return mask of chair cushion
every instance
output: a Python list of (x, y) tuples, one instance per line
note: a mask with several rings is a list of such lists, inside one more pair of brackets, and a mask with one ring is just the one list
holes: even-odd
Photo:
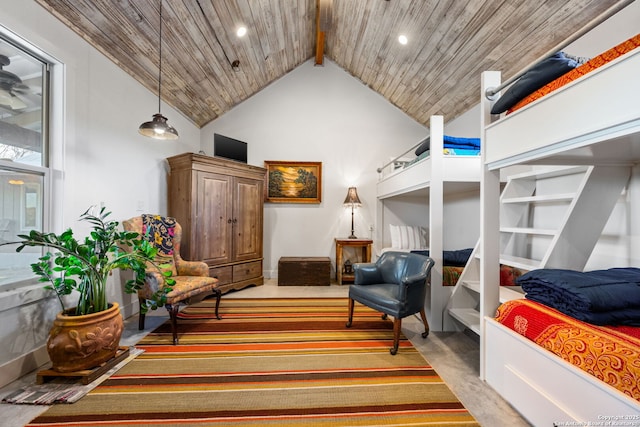
[(398, 293), (400, 286), (393, 284), (356, 285), (354, 284), (349, 286), (349, 297), (355, 301), (381, 312), (395, 317), (400, 315), (401, 304), (398, 298)]
[(212, 292), (218, 285), (218, 280), (210, 277), (194, 276), (174, 276), (175, 283), (173, 286), (172, 291), (167, 294), (167, 304), (174, 304), (183, 301), (193, 296), (198, 295), (204, 292)]

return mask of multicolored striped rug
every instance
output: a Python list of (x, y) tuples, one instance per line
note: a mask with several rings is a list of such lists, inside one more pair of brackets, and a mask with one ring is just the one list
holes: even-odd
[(240, 299), (224, 298), (221, 307), (222, 320), (213, 319), (213, 303), (207, 301), (185, 308), (179, 319), (180, 345), (172, 346), (170, 326), (167, 322), (136, 345), (146, 351), (74, 405), (55, 405), (28, 426), (154, 426), (165, 425), (200, 426), (480, 426), (428, 363), (406, 339), (402, 339), (398, 355), (388, 354), (392, 341), (392, 323), (366, 307), (357, 305), (352, 328), (346, 328), (347, 302), (345, 298), (325, 299)]

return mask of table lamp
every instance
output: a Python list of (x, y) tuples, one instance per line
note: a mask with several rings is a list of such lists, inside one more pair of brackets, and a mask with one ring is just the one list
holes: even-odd
[(357, 238), (354, 233), (354, 210), (355, 206), (360, 206), (361, 202), (358, 196), (357, 192), (356, 187), (349, 187), (347, 195), (343, 203), (346, 206), (351, 206), (351, 235), (347, 237), (353, 240)]

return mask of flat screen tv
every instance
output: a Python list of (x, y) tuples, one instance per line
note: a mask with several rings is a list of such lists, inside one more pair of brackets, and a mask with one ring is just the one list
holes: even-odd
[(240, 162), (247, 163), (247, 143), (229, 137), (214, 133), (214, 156), (234, 160)]

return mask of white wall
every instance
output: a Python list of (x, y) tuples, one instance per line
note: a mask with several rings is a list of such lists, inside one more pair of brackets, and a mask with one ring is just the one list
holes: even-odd
[[(157, 95), (147, 90), (33, 1), (0, 0), (0, 24), (64, 65), (54, 67), (53, 75), (63, 86), (62, 93), (55, 94), (52, 122), (54, 126), (52, 148), (56, 181), (53, 203), (55, 212), (54, 225), (56, 230), (72, 227), (82, 236), (83, 229), (77, 225), (77, 219), (90, 205), (103, 203), (113, 212), (112, 219), (121, 220), (146, 212), (166, 213), (167, 198), (165, 158), (186, 151), (198, 151), (200, 147), (200, 130), (174, 110), (163, 104), (163, 112), (182, 137), (176, 142), (151, 140), (136, 133), (138, 126), (157, 112)], [(59, 308), (56, 300), (45, 299), (40, 285), (17, 292), (0, 293), (0, 385), (44, 362), (39, 353), (53, 317)], [(109, 299), (122, 303), (126, 317), (136, 310), (137, 297), (123, 293), (118, 274), (114, 274)], [(21, 356), (34, 352), (28, 359)]]
[(429, 196), (428, 189), (415, 192), (416, 194), (403, 195), (387, 198), (382, 201), (381, 207), (382, 211), (381, 215), (384, 225), (378, 225), (384, 227), (381, 234), (383, 240), (374, 242), (375, 253), (380, 254), (382, 249), (392, 247), (390, 230), (389, 225), (406, 225), (423, 227), (426, 231), (426, 239), (428, 247), (430, 216), (428, 200)]
[[(479, 191), (472, 191), (446, 193), (443, 207), (443, 215), (445, 220), (443, 234), (443, 250), (456, 250), (474, 247), (479, 237)], [(385, 227), (382, 231), (382, 241), (374, 241), (375, 251), (379, 254), (382, 249), (391, 247), (390, 231), (388, 225), (406, 225), (419, 226), (429, 229), (429, 195), (427, 190), (415, 192), (418, 194), (396, 196), (385, 199), (382, 204), (382, 217), (385, 223)]]
[[(307, 62), (201, 130), (164, 103), (161, 109), (182, 137), (176, 142), (152, 140), (138, 135), (137, 127), (156, 113), (157, 98), (33, 1), (0, 0), (0, 23), (64, 65), (53, 69), (65, 86), (53, 102), (62, 103), (54, 112), (54, 166), (57, 183), (55, 187), (55, 229), (77, 227), (76, 219), (89, 205), (103, 203), (113, 212), (112, 218), (120, 220), (145, 212), (166, 213), (166, 157), (185, 152), (204, 151), (212, 155), (213, 132), (249, 142), (249, 163), (262, 166), (264, 160), (323, 161), (323, 186), (322, 203), (318, 205), (270, 204), (265, 207), (265, 267), (267, 275), (275, 275), (278, 257), (292, 255), (334, 256), (334, 237), (348, 235), (350, 231), (350, 212), (341, 205), (349, 186), (356, 185), (363, 205), (356, 213), (356, 235), (370, 237), (369, 225), (374, 224), (376, 167), (418, 142), (428, 131), (327, 59), (321, 68)], [(46, 361), (39, 352), (53, 315), (57, 311), (55, 300), (43, 300), (40, 287), (17, 293), (3, 293), (0, 299), (0, 385)], [(640, 17), (640, 3), (636, 2), (625, 10), (625, 23), (616, 20), (609, 29), (594, 39), (606, 44), (599, 52), (612, 45), (607, 37), (625, 28), (632, 28), (635, 34)], [(446, 125), (448, 135), (477, 136), (474, 111)], [(633, 231), (637, 227), (632, 220), (637, 204), (623, 198), (620, 221)], [(132, 313), (134, 297), (123, 295), (117, 286), (112, 291), (112, 298), (124, 304), (126, 316)], [(628, 239), (618, 246), (626, 254), (637, 245), (637, 239)], [(619, 240), (620, 231), (607, 228), (608, 241)], [(636, 171), (630, 193), (638, 193)], [(622, 255), (611, 262), (628, 261), (629, 255)], [(605, 245), (601, 253), (612, 254)], [(575, 49), (574, 54), (589, 55)]]
[(359, 237), (369, 237), (376, 234), (368, 229), (375, 224), (377, 166), (420, 141), (428, 132), (426, 128), (407, 116), (376, 93), (329, 60), (325, 60), (325, 66), (316, 66), (310, 60), (203, 128), (201, 142), (203, 151), (212, 156), (213, 132), (248, 142), (248, 163), (262, 167), (265, 160), (322, 161), (322, 203), (313, 205), (269, 203), (265, 204), (264, 267), (266, 277), (277, 277), (278, 259), (283, 256), (331, 256), (335, 268), (335, 238), (349, 236), (351, 227), (351, 211), (342, 205), (349, 186), (356, 186), (363, 205), (355, 213), (355, 234)]
[(477, 105), (468, 110), (464, 113), (449, 122), (445, 121), (444, 128), (445, 135), (470, 138), (479, 138), (481, 130), (480, 110), (480, 106), (478, 103)]
[(567, 46), (564, 51), (572, 55), (588, 57), (594, 57), (616, 45), (636, 35), (639, 31), (638, 22), (640, 22), (640, 2), (634, 1), (617, 13), (606, 20), (595, 28)]
[[(197, 152), (202, 148), (211, 155), (213, 131), (249, 142), (249, 162), (261, 166), (264, 160), (306, 160), (323, 162), (323, 186), (322, 203), (318, 205), (268, 205), (265, 210), (265, 267), (267, 274), (276, 269), (278, 257), (288, 255), (334, 256), (333, 237), (349, 235), (351, 213), (342, 206), (347, 188), (356, 184), (363, 206), (356, 213), (356, 234), (369, 237), (369, 226), (374, 224), (375, 164), (421, 139), (426, 133), (425, 128), (409, 118), (354, 78), (329, 61), (321, 68), (308, 62), (201, 130), (166, 104), (161, 109), (181, 135), (178, 141), (158, 141), (139, 136), (137, 127), (157, 112), (157, 96), (146, 89), (34, 2), (20, 2), (19, 7), (12, 0), (0, 0), (0, 24), (61, 64), (53, 69), (54, 78), (62, 85), (53, 114), (54, 196), (54, 229), (59, 231), (72, 226), (81, 235), (86, 231), (76, 220), (90, 205), (102, 203), (113, 212), (112, 219), (121, 220), (146, 212), (167, 214), (166, 157), (185, 152)], [(32, 288), (0, 295), (0, 339), (9, 345), (0, 346), (0, 386), (47, 361), (41, 349), (50, 323), (58, 309), (57, 302), (45, 295), (39, 285)], [(137, 311), (136, 296), (123, 294), (118, 273), (114, 275), (110, 299), (121, 303), (125, 317)]]
[(458, 250), (468, 248), (474, 248), (478, 240), (480, 233), (480, 196), (479, 191), (471, 190), (470, 191), (455, 193), (448, 193), (445, 197), (443, 208), (443, 215), (445, 220), (443, 234), (443, 250)]

